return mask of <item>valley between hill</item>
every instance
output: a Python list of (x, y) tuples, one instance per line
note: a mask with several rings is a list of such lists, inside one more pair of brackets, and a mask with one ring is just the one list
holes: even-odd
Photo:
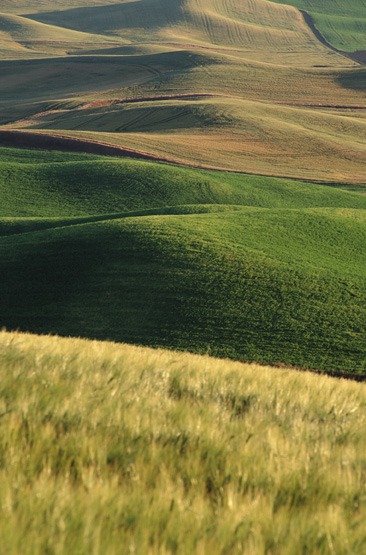
[(9, 329), (108, 339), (153, 346), (163, 346), (273, 364), (280, 362), (325, 370), (361, 374), (365, 371), (366, 299), (364, 245), (366, 238), (366, 195), (333, 187), (281, 179), (179, 168), (156, 163), (79, 154), (3, 149), (3, 160), (0, 165), (0, 188), (3, 201), (0, 211), (0, 261), (4, 295), (0, 300), (1, 323)]
[[(185, 0), (152, 0), (95, 2), (86, 0), (62, 1), (53, 8), (49, 2), (3, 1), (0, 17), (0, 153), (2, 286), (6, 293), (0, 301), (2, 326), (41, 333), (53, 332), (197, 351), (274, 364), (279, 362), (332, 371), (362, 374), (365, 369), (365, 276), (364, 272), (366, 119), (364, 66), (341, 52), (361, 50), (363, 0), (355, 0), (347, 7), (339, 1), (335, 17), (329, 3), (297, 1), (297, 7), (264, 0)], [(317, 25), (317, 34), (299, 9), (307, 10)], [(125, 157), (163, 162), (168, 165), (129, 160)], [(324, 41), (318, 38), (324, 28)], [(325, 32), (334, 27), (334, 35)]]

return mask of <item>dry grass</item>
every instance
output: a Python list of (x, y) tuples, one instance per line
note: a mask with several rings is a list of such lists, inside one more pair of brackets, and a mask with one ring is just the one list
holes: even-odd
[(82, 8), (74, 10), (52, 11), (35, 14), (33, 19), (54, 25), (86, 32), (123, 37), (129, 39), (132, 43), (145, 42), (147, 32), (149, 42), (176, 42), (184, 45), (193, 44), (212, 47), (221, 47), (244, 51), (253, 59), (267, 60), (271, 52), (274, 63), (291, 63), (294, 54), (302, 54), (304, 66), (332, 59), (341, 66), (349, 63), (336, 53), (330, 52), (319, 41), (315, 40), (312, 32), (308, 27), (299, 11), (291, 6), (277, 5), (264, 0), (253, 0), (249, 2), (241, 2), (237, 0), (189, 0), (185, 2), (178, 0), (140, 0), (136, 2), (125, 2), (108, 6), (93, 6), (88, 3)]
[(98, 48), (105, 48), (114, 43), (112, 39), (94, 34), (65, 29), (41, 23), (8, 13), (0, 13), (0, 52), (1, 58), (30, 58), (53, 55), (64, 55), (70, 53), (74, 53), (92, 46), (96, 49)]
[(211, 358), (103, 343), (2, 333), (0, 337), (0, 410), (0, 481), (2, 550), (8, 554), (75, 553), (228, 553), (233, 554), (364, 553), (366, 544), (364, 525), (366, 505), (365, 476), (365, 386), (309, 374), (216, 360)]

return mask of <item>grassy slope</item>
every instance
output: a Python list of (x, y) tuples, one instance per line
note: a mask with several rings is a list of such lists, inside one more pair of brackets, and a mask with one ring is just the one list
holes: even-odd
[[(44, 155), (44, 164), (29, 164), (36, 155), (24, 152), (10, 163), (12, 151), (6, 151), (8, 157), (3, 163), (3, 197), (1, 253), (2, 287), (7, 293), (1, 300), (2, 324), (12, 328), (114, 339), (151, 345), (161, 345), (272, 363), (279, 361), (313, 367), (364, 372), (365, 290), (363, 247), (366, 237), (365, 196), (325, 187), (271, 179), (193, 171), (140, 162), (94, 159), (85, 155), (78, 162), (76, 155)], [(82, 221), (68, 218), (94, 216)], [(19, 193), (14, 204), (14, 185)]]
[[(49, 11), (52, 7), (55, 8), (55, 5), (50, 3), (50, 0), (2, 0), (3, 10), (10, 13), (24, 14), (28, 10), (35, 12)], [(86, 5), (90, 6), (95, 5), (100, 5), (100, 0), (58, 0), (57, 6), (60, 10), (70, 8), (82, 7)], [(104, 4), (118, 4), (122, 0), (104, 0)]]
[(211, 554), (349, 553), (360, 555), (365, 552), (364, 520), (366, 515), (364, 474), (366, 386), (303, 373), (246, 365), (204, 357), (102, 343), (0, 333), (0, 488), (2, 548), (8, 555), (53, 552), (61, 553), (120, 553), (122, 548), (138, 553)]
[(224, 99), (150, 101), (82, 109), (68, 108), (66, 103), (57, 110), (53, 110), (23, 121), (17, 126), (99, 141), (111, 144), (130, 147), (160, 156), (166, 156), (174, 161), (248, 172), (355, 183), (365, 183), (364, 167), (366, 132), (366, 124), (361, 111), (359, 118), (347, 111), (339, 114), (325, 110), (273, 106), (269, 103)]
[(66, 217), (96, 215), (159, 208), (171, 206), (199, 204), (253, 206), (267, 208), (315, 208), (319, 207), (350, 208), (366, 208), (366, 197), (327, 187), (281, 179), (253, 176), (245, 176), (198, 170), (185, 169), (173, 166), (125, 159), (121, 160), (89, 155), (6, 149), (2, 148), (0, 162), (0, 192), (1, 196), (0, 217)]
[[(366, 154), (366, 122), (361, 118), (355, 118), (348, 114), (337, 115), (315, 110), (274, 106), (267, 104), (228, 98), (210, 99), (152, 101), (108, 106), (79, 110), (65, 110), (48, 114), (29, 122), (30, 128), (53, 130), (63, 133), (65, 129), (82, 137), (98, 138), (108, 143), (118, 143), (151, 152), (163, 154), (167, 153), (174, 159), (228, 169), (246, 170), (255, 173), (259, 166), (264, 174), (278, 174), (309, 178), (314, 177), (315, 158), (318, 179), (360, 182), (365, 182), (364, 161)], [(308, 139), (307, 150), (301, 150)], [(337, 158), (336, 167), (331, 161)]]
[[(102, 35), (122, 44), (127, 41), (135, 44), (148, 42), (153, 43), (165, 43), (171, 46), (173, 42), (177, 44), (202, 46), (236, 52), (250, 52), (250, 59), (273, 60), (275, 64), (285, 60), (290, 63), (294, 56), (306, 54), (302, 61), (304, 65), (324, 61), (333, 60), (340, 65), (345, 65), (341, 57), (329, 52), (315, 40), (297, 10), (287, 6), (278, 7), (265, 0), (254, 0), (254, 6), (234, 0), (220, 0), (213, 5), (206, 0), (190, 0), (186, 3), (179, 0), (140, 0), (136, 2), (126, 2), (109, 5), (96, 5), (88, 2), (76, 9), (67, 9), (68, 5), (65, 1), (59, 3), (56, 11), (36, 13), (18, 16), (19, 21), (23, 18), (25, 26), (32, 20), (54, 26), (58, 34), (65, 30), (71, 30)], [(7, 11), (6, 5), (2, 10)]]
[(365, 0), (291, 0), (282, 1), (276, 0), (270, 0), (284, 4), (290, 4), (306, 11), (312, 16), (318, 29), (330, 44), (341, 50), (352, 52), (359, 50), (366, 50), (366, 4)]
[[(186, 51), (133, 56), (75, 57), (67, 59), (1, 63), (0, 89), (2, 93), (1, 120), (12, 127), (45, 129), (71, 135), (77, 132), (82, 137), (143, 149), (151, 153), (170, 156), (176, 160), (252, 172), (319, 179), (364, 182), (363, 160), (365, 155), (365, 111), (351, 108), (363, 105), (362, 70), (352, 70), (335, 74), (325, 70), (304, 70), (295, 75), (287, 69), (255, 64), (244, 64), (237, 60), (225, 68), (224, 59)], [(105, 103), (118, 101), (125, 96), (190, 93), (195, 91), (226, 95), (226, 97), (194, 100), (149, 101), (136, 104), (116, 104), (98, 107), (99, 100)], [(45, 91), (42, 74), (52, 86), (52, 92)], [(88, 109), (76, 109), (90, 100), (97, 102)], [(303, 78), (308, 82), (307, 89), (301, 85)], [(243, 94), (251, 100), (240, 99)], [(277, 105), (288, 102), (289, 107)], [(334, 106), (332, 113), (326, 106)]]

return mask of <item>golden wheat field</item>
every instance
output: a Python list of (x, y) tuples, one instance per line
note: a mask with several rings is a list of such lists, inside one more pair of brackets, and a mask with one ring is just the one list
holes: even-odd
[(9, 554), (28, 553), (246, 553), (328, 553), (364, 554), (366, 542), (365, 529), (365, 385), (291, 370), (237, 363), (199, 356), (106, 343), (0, 333), (0, 372), (1, 376), (0, 427), (1, 552)]

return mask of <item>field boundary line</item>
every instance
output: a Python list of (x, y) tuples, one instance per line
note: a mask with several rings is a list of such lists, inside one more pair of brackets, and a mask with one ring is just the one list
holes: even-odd
[(241, 175), (251, 175), (281, 179), (285, 179), (298, 182), (303, 182), (333, 186), (343, 186), (347, 187), (352, 186), (365, 186), (366, 182), (353, 183), (327, 180), (320, 180), (304, 177), (303, 178), (294, 176), (236, 170), (196, 163), (186, 160), (176, 159), (150, 153), (127, 147), (114, 145), (108, 143), (102, 142), (59, 134), (43, 133), (9, 129), (0, 129), (0, 146), (6, 147), (67, 152), (74, 152), (124, 158), (125, 157), (135, 159), (167, 164), (194, 169)]

